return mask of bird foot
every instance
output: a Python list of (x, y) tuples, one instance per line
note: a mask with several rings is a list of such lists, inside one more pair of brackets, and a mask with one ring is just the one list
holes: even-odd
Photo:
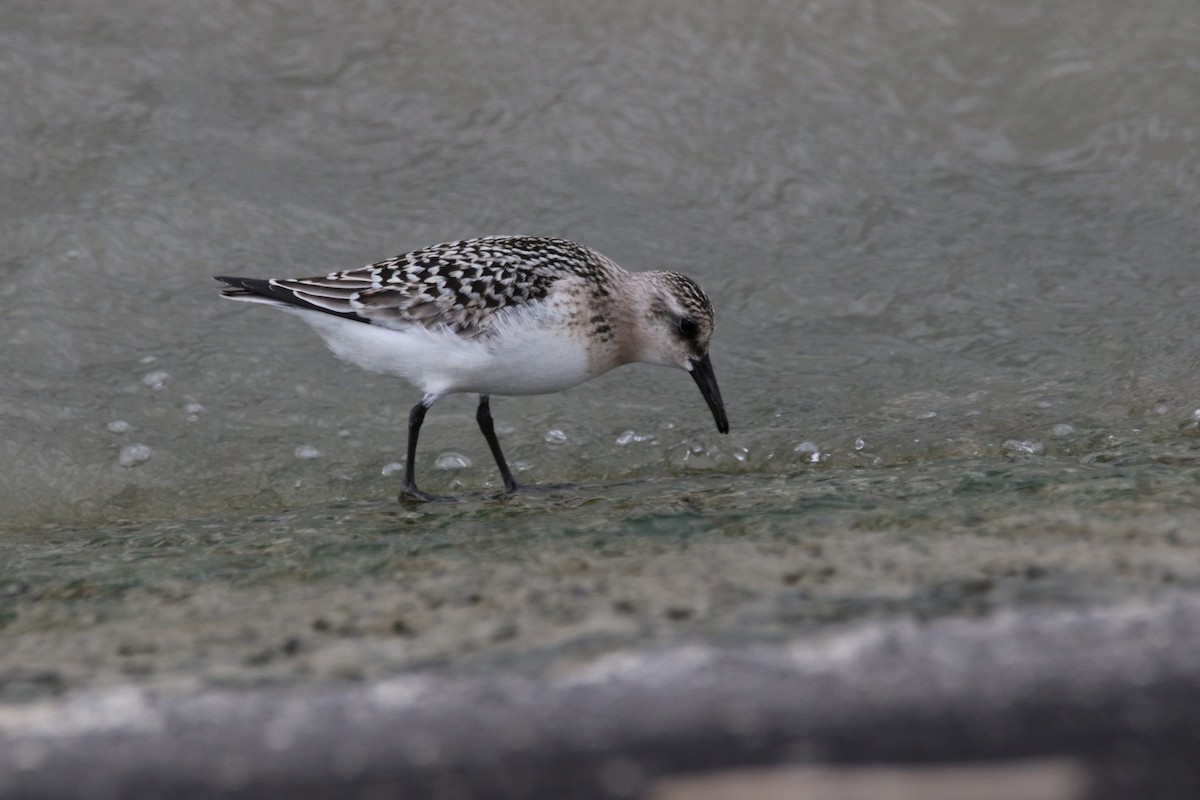
[(401, 502), (455, 502), (457, 498), (450, 496), (433, 495), (425, 492), (419, 489), (414, 485), (407, 485), (402, 488), (398, 500)]

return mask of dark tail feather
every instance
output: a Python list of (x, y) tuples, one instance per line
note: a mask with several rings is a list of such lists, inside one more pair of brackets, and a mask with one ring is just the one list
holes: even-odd
[(332, 308), (327, 304), (334, 301), (320, 295), (310, 295), (265, 279), (260, 279), (226, 276), (214, 276), (214, 279), (227, 284), (221, 291), (221, 296), (237, 300), (260, 302), (273, 305), (289, 305), (330, 314), (361, 322), (370, 322), (370, 320), (350, 310), (349, 300), (342, 300), (343, 308)]
[(215, 279), (228, 285), (221, 290), (221, 296), (232, 297), (250, 295), (259, 295), (276, 299), (287, 300), (280, 295), (284, 293), (272, 291), (269, 280), (226, 276), (214, 276)]

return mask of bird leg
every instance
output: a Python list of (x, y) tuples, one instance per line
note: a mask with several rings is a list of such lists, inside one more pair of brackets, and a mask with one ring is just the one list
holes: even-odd
[(522, 488), (514, 479), (503, 455), (495, 433), (493, 421), (490, 411), (489, 396), (481, 393), (477, 410), (476, 419), (480, 429), (487, 443), (501, 474), (506, 492), (513, 493)]
[(428, 409), (437, 398), (427, 396), (411, 410), (409, 417), (407, 449), (404, 483), (400, 495), (400, 499), (410, 498), (422, 501), (450, 500), (454, 498), (432, 495), (418, 489), (415, 482), (415, 466), (417, 443), (420, 429)]

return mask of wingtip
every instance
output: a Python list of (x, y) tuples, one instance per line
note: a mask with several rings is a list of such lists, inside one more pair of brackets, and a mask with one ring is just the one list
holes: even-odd
[(255, 298), (270, 296), (263, 289), (264, 281), (257, 281), (253, 279), (231, 276), (213, 276), (213, 279), (224, 284), (218, 289), (221, 297), (233, 299), (248, 300)]
[(266, 280), (232, 276), (212, 276), (216, 280), (226, 285), (221, 289), (223, 296), (258, 295), (271, 297), (270, 282)]

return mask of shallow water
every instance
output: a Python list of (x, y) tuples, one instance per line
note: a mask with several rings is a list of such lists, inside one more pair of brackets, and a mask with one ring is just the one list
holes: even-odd
[[(14, 6), (0, 35), (3, 167), (0, 342), (0, 697), (21, 697), (113, 680), (267, 680), (372, 674), (414, 665), (548, 667), (619, 646), (691, 637), (768, 639), (860, 617), (984, 613), (1009, 605), (1102, 603), (1196, 587), (1200, 480), (1200, 165), (1199, 9), (1192, 3), (979, 6), (950, 3), (655, 3), (584, 9), (545, 3), (310, 3)], [(631, 366), (559, 396), (493, 400), (499, 433), (521, 481), (575, 486), (504, 500), (468, 400), (448, 397), (431, 411), (418, 462), (425, 489), (460, 495), (460, 504), (415, 507), (393, 503), (412, 389), (339, 363), (294, 319), (218, 300), (211, 274), (300, 275), (351, 267), (440, 240), (511, 231), (564, 236), (590, 244), (630, 269), (667, 268), (693, 275), (714, 299), (720, 321), (712, 353), (733, 429), (720, 437), (691, 381), (682, 372)]]

